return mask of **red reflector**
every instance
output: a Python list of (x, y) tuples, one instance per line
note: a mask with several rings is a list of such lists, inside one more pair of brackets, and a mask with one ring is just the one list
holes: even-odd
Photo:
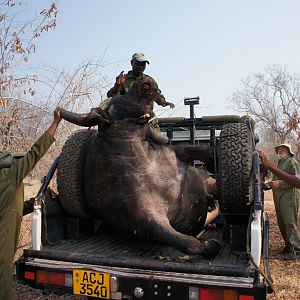
[(41, 283), (45, 284), (54, 285), (65, 286), (65, 275), (64, 273), (52, 272), (42, 271), (38, 271), (37, 274), (37, 283)]
[(25, 271), (24, 277), (26, 278), (24, 279), (34, 280), (35, 278), (35, 273), (33, 272)]
[(240, 295), (239, 298), (239, 300), (254, 300), (254, 296), (244, 295)]
[(223, 290), (213, 289), (202, 289), (201, 287), (199, 295), (199, 300), (223, 300)]

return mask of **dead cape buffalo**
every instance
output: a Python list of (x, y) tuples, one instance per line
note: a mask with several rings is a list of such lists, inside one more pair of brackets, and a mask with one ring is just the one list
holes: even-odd
[(157, 95), (151, 81), (142, 79), (135, 82), (128, 94), (112, 98), (105, 109), (96, 108), (87, 114), (77, 114), (62, 110), (61, 114), (64, 119), (82, 126), (88, 126), (99, 125), (99, 131), (98, 135), (88, 152), (85, 167), (84, 187), (87, 205), (100, 219), (114, 228), (143, 237), (151, 237), (163, 243), (171, 246), (187, 254), (200, 254), (206, 257), (214, 257), (221, 247), (216, 240), (201, 241), (192, 236), (203, 228), (211, 198), (206, 189), (205, 179), (209, 177), (198, 169), (186, 164), (177, 158), (175, 151), (165, 146), (166, 138), (154, 131), (149, 125), (147, 121), (153, 108), (153, 100)]

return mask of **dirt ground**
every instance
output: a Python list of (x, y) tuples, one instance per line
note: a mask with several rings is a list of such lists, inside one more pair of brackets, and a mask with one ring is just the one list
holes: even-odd
[[(272, 192), (268, 191), (265, 195), (265, 209), (269, 216), (270, 222), (270, 265), (273, 281), (276, 291), (276, 298), (274, 294), (268, 296), (268, 300), (278, 299), (283, 300), (300, 300), (300, 259), (293, 261), (284, 261), (282, 255), (278, 253), (284, 246), (279, 230), (277, 225), (272, 196)], [(23, 300), (30, 299), (81, 299), (83, 298), (72, 296), (61, 296), (59, 297), (53, 294), (48, 294), (44, 291), (36, 290), (14, 281), (13, 284), (14, 298)], [(15, 259), (16, 259), (22, 255), (23, 249), (31, 247), (31, 239), (30, 235), (31, 221), (31, 214), (23, 218), (20, 238), (19, 249), (17, 252)], [(25, 199), (35, 196), (40, 185), (38, 181), (32, 181), (26, 184), (25, 189)]]
[[(274, 285), (276, 290), (276, 297), (273, 295), (269, 295), (268, 299), (300, 300), (300, 257), (295, 261), (287, 261), (283, 260), (283, 255), (278, 253), (284, 248), (284, 243), (281, 236), (277, 223), (272, 196), (272, 191), (265, 192), (265, 210), (268, 214), (270, 222), (270, 254), (269, 252), (270, 260), (270, 267)], [(298, 217), (298, 227), (300, 230), (300, 211)]]

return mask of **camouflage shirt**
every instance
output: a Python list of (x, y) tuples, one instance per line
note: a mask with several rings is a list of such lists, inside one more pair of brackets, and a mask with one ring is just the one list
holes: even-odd
[[(130, 71), (126, 74), (125, 75), (125, 80), (122, 84), (120, 88), (118, 93), (114, 93), (113, 88), (112, 88), (107, 92), (107, 96), (110, 97), (127, 94), (129, 90), (132, 86), (133, 84), (138, 78), (134, 76), (133, 72), (131, 71)], [(156, 82), (151, 76), (144, 74), (140, 75), (147, 78), (148, 78), (153, 81), (154, 85), (158, 92), (158, 93), (160, 96), (159, 98), (154, 101), (159, 105), (165, 102), (165, 99), (161, 92), (161, 91), (158, 87), (157, 83)]]

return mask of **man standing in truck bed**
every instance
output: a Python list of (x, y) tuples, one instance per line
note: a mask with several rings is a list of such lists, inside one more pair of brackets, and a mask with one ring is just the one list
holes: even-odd
[(48, 130), (35, 142), (30, 150), (26, 153), (21, 154), (5, 151), (0, 151), (0, 299), (7, 300), (11, 299), (11, 289), (13, 270), (13, 260), (15, 252), (17, 248), (23, 212), (24, 198), (24, 189), (23, 180), (31, 171), (35, 166), (39, 160), (46, 152), (55, 139), (53, 137), (56, 131), (58, 125), (61, 120), (60, 112), (57, 108), (54, 113), (54, 119)]
[[(159, 89), (157, 84), (153, 78), (148, 75), (144, 74), (146, 68), (146, 64), (149, 64), (149, 62), (143, 53), (136, 53), (132, 55), (131, 65), (133, 69), (123, 76), (123, 72), (117, 77), (114, 86), (107, 92), (107, 96), (110, 97), (127, 94), (129, 89), (131, 88), (133, 84), (138, 78), (143, 77), (147, 77), (151, 79), (154, 83), (156, 87), (159, 92), (159, 96), (157, 99), (153, 99), (157, 104), (164, 107), (169, 106), (174, 109), (175, 105), (173, 103), (167, 102)], [(150, 124), (159, 132), (159, 128), (157, 118), (153, 112), (152, 112)]]

